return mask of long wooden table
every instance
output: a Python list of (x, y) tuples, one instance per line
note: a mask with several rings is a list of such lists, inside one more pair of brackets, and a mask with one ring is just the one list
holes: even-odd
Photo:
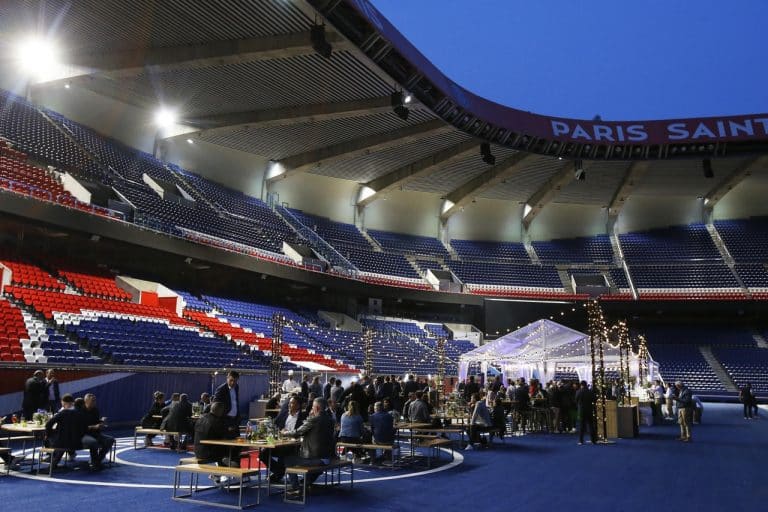
[[(262, 454), (264, 450), (268, 450), (296, 446), (300, 446), (301, 442), (297, 439), (277, 439), (270, 442), (264, 441), (250, 441), (241, 437), (233, 439), (207, 440), (201, 441), (201, 444), (229, 447), (229, 455), (230, 461), (235, 448), (250, 450), (259, 450), (259, 461), (262, 462)], [(269, 474), (271, 471), (271, 457), (269, 457), (267, 465), (267, 495), (269, 496), (271, 492), (271, 484), (269, 478)], [(261, 486), (261, 474), (259, 471), (258, 476), (258, 481), (259, 493)]]

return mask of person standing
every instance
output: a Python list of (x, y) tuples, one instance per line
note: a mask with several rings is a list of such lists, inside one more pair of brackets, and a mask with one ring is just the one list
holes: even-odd
[(213, 402), (221, 402), (226, 406), (226, 411), (223, 418), (227, 426), (228, 433), (227, 437), (235, 439), (239, 436), (240, 413), (239, 410), (239, 371), (231, 370), (227, 373), (226, 381), (216, 389)]
[(48, 405), (48, 395), (43, 370), (36, 370), (33, 374), (25, 383), (22, 406), (22, 412), (25, 419), (32, 420), (34, 413), (39, 409), (46, 409)]
[(746, 383), (740, 391), (739, 398), (743, 405), (744, 419), (753, 419), (753, 402), (755, 402), (755, 398), (752, 392), (751, 387), (751, 383)]
[(331, 397), (331, 391), (335, 382), (335, 378), (331, 377), (326, 383), (323, 387), (323, 393), (322, 395), (324, 399), (329, 400)]
[(664, 414), (665, 419), (674, 419), (674, 413), (673, 409), (674, 401), (676, 394), (675, 386), (670, 383), (667, 387), (665, 394), (666, 407), (665, 416)]
[(678, 381), (674, 384), (677, 391), (677, 395), (675, 399), (678, 409), (678, 419), (680, 426), (681, 435), (678, 439), (684, 442), (688, 442), (692, 441), (691, 430), (693, 407), (692, 393), (690, 389), (684, 385), (683, 381)]
[(48, 369), (46, 373), (46, 380), (45, 378), (48, 404), (46, 408), (49, 412), (55, 413), (60, 402), (60, 396), (59, 383), (55, 376), (55, 369)]
[(576, 400), (579, 440), (578, 444), (583, 446), (584, 438), (584, 431), (588, 428), (590, 432), (590, 439), (593, 445), (597, 443), (597, 435), (594, 411), (595, 397), (593, 390), (589, 388), (587, 382), (582, 379), (579, 390), (576, 393), (575, 402)]

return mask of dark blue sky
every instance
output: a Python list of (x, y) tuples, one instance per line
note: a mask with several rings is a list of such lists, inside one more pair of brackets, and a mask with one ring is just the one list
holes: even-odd
[(506, 105), (542, 114), (591, 119), (598, 113), (605, 120), (655, 119), (761, 113), (768, 112), (767, 0), (653, 0), (635, 1), (609, 0), (552, 0), (548, 1), (484, 0), (372, 0), (373, 4), (448, 77), (477, 94)]

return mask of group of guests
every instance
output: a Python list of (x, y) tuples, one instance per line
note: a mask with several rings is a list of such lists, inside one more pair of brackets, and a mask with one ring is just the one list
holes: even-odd
[(747, 382), (740, 390), (739, 395), (739, 400), (743, 405), (744, 415), (744, 419), (757, 419), (758, 415), (758, 400), (752, 389), (751, 383)]
[(36, 370), (31, 377), (26, 380), (23, 393), (22, 408), (22, 414), (25, 419), (31, 420), (34, 414), (38, 411), (54, 412), (58, 409), (61, 398), (60, 394), (59, 383), (55, 375), (55, 369), (49, 369), (45, 372), (42, 370)]
[[(174, 435), (167, 435), (163, 444), (173, 450), (186, 451), (196, 434), (199, 422), (199, 418), (194, 415), (193, 407), (186, 393), (173, 393), (169, 400), (165, 400), (165, 394), (161, 391), (155, 391), (150, 408), (141, 420), (141, 427), (178, 433), (178, 437)], [(239, 373), (233, 370), (228, 372), (225, 382), (216, 388), (213, 399), (209, 393), (204, 392), (200, 395), (201, 415), (210, 414), (214, 403), (222, 404), (217, 408), (224, 409), (220, 416), (227, 435), (220, 438), (237, 437), (241, 418), (239, 407)], [(154, 435), (150, 434), (145, 437), (145, 446), (153, 446)]]

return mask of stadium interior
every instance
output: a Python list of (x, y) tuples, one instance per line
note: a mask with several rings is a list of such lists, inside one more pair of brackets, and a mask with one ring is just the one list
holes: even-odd
[[(231, 368), (241, 372), (240, 399), (249, 401), (267, 394), (277, 335), (284, 371), (356, 379), (366, 368), (375, 375), (443, 376), (447, 392), (459, 381), (461, 355), (542, 318), (582, 332), (591, 332), (585, 304), (597, 299), (610, 322), (626, 319), (632, 338), (642, 335), (665, 383), (684, 382), (706, 403), (707, 413), (693, 446), (670, 445), (676, 425), (643, 426), (637, 439), (619, 440), (586, 465), (573, 437), (542, 435), (512, 436), (485, 452), (451, 453), (450, 461), (424, 472), (362, 472), (352, 491), (312, 494), (306, 507), (394, 510), (475, 505), (497, 510), (504, 502), (492, 500), (516, 469), (532, 476), (533, 485), (521, 484), (518, 504), (537, 510), (580, 503), (595, 510), (644, 510), (667, 494), (642, 479), (675, 471), (669, 482), (687, 493), (669, 498), (669, 507), (734, 503), (741, 510), (764, 503), (766, 490), (750, 493), (759, 467), (768, 436), (761, 422), (741, 424), (739, 390), (748, 382), (762, 404), (768, 390), (768, 136), (716, 142), (689, 139), (665, 144), (563, 140), (507, 127), (502, 105), (487, 105), (444, 77), (365, 0), (285, 0), (198, 2), (9, 0), (0, 4), (0, 38), (4, 48), (24, 47), (35, 30), (49, 37), (37, 63), (4, 56), (0, 63), (0, 404), (0, 416), (18, 413), (25, 380), (37, 369), (56, 368), (61, 383), (74, 393), (97, 392), (101, 409), (119, 434), (130, 437), (154, 390), (209, 392)], [(43, 478), (21, 469), (0, 477), (0, 497), (31, 496), (29, 504), (55, 510), (71, 509), (75, 499), (121, 508), (121, 499), (165, 511), (190, 507), (171, 500), (173, 454), (136, 453), (120, 437), (117, 466), (95, 475), (74, 473)], [(560, 367), (556, 379), (579, 378), (574, 368)], [(276, 336), (275, 315), (289, 322)], [(615, 475), (632, 482), (621, 494)], [(484, 379), (486, 371), (477, 364), (468, 371)], [(79, 480), (93, 485), (46, 485)], [(284, 506), (278, 498), (265, 497), (270, 506)]]

